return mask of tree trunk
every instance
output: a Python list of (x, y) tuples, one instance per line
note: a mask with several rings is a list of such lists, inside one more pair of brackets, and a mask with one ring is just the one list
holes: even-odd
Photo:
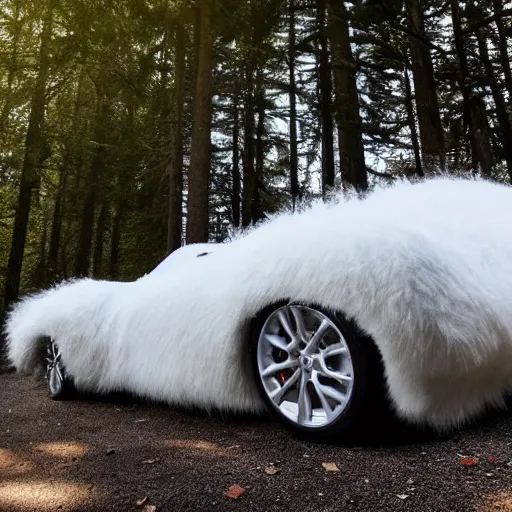
[(15, 216), (9, 260), (6, 272), (3, 304), (6, 308), (19, 294), (21, 275), (31, 205), (32, 191), (38, 180), (38, 175), (41, 159), (46, 100), (46, 85), (50, 64), (50, 51), (53, 20), (53, 1), (49, 0), (47, 6), (41, 38), (38, 69), (34, 90), (32, 95), (28, 126), (25, 142), (25, 154), (22, 168), (18, 201)]
[(94, 157), (86, 185), (85, 199), (82, 214), (78, 249), (76, 255), (74, 272), (75, 276), (88, 276), (89, 272), (95, 214), (99, 185), (99, 181), (104, 172), (106, 152), (105, 144), (107, 135), (107, 123), (109, 108), (100, 92), (99, 95), (99, 112), (98, 116), (95, 136), (96, 148)]
[(409, 35), (409, 39), (417, 111), (424, 172), (430, 173), (445, 169), (444, 141), (444, 135), (439, 111), (433, 65), (429, 47), (421, 40), (427, 38), (424, 26), (424, 10), (422, 0), (406, 0), (408, 22), (410, 30), (418, 35)]
[(496, 115), (498, 123), (500, 138), (505, 156), (507, 167), (507, 171), (512, 182), (512, 128), (509, 116), (507, 110), (507, 106), (497, 81), (489, 55), (488, 48), (488, 41), (480, 29), (476, 29), (476, 33), (479, 49), (480, 57), (484, 67), (489, 83), (493, 99), (496, 109)]
[(39, 287), (45, 287), (47, 284), (47, 252), (46, 250), (48, 234), (48, 211), (45, 207), (43, 214), (43, 230), (42, 232), (39, 250), (39, 257), (36, 269), (34, 278), (35, 284)]
[(58, 259), (60, 244), (62, 229), (62, 206), (67, 186), (67, 165), (62, 165), (59, 174), (59, 180), (57, 193), (54, 207), (50, 240), (50, 244), (48, 254), (47, 274), (50, 282), (54, 282), (58, 274)]
[(19, 19), (21, 11), (22, 2), (19, 0), (14, 2), (14, 6), (12, 8), (13, 13), (12, 18), (16, 20), (12, 37), (12, 49), (9, 56), (6, 84), (5, 101), (0, 114), (0, 139), (3, 139), (7, 131), (7, 120), (12, 108), (13, 85), (19, 63), (18, 62), (19, 44), (21, 36), (22, 23)]
[(199, 50), (192, 134), (190, 167), (188, 185), (187, 218), (187, 244), (208, 242), (209, 208), (209, 187), (211, 156), (212, 91), (212, 66), (213, 38), (211, 22), (211, 8), (209, 0), (201, 0), (198, 6), (200, 10)]
[(124, 215), (126, 201), (125, 194), (125, 182), (127, 173), (119, 172), (116, 178), (116, 188), (114, 206), (112, 215), (111, 240), (109, 263), (109, 276), (111, 280), (119, 280), (120, 249), (122, 220)]
[(109, 274), (111, 280), (119, 280), (119, 269), (120, 251), (121, 229), (122, 207), (118, 202), (112, 218), (112, 224), (111, 247), (109, 263)]
[(232, 193), (231, 197), (232, 219), (233, 225), (238, 228), (240, 224), (240, 189), (241, 185), (240, 178), (239, 147), (239, 133), (240, 129), (239, 122), (239, 104), (238, 91), (233, 98), (233, 121), (232, 144), (233, 145), (232, 154), (233, 165), (232, 172)]
[(78, 247), (75, 260), (74, 272), (74, 276), (79, 277), (89, 276), (90, 257), (92, 246), (92, 240), (94, 224), (94, 220), (96, 196), (96, 181), (97, 177), (94, 172), (90, 174), (91, 181), (87, 184), (87, 188), (82, 215)]
[(257, 186), (255, 172), (254, 123), (254, 79), (252, 66), (249, 64), (246, 77), (246, 96), (244, 104), (244, 146), (243, 169), (243, 190), (242, 213), (242, 226), (247, 226), (251, 223), (252, 215), (252, 204), (254, 200), (255, 192)]
[(103, 275), (103, 265), (104, 245), (108, 214), (108, 206), (103, 202), (102, 202), (98, 216), (96, 228), (96, 232), (93, 259), (93, 277), (97, 279), (101, 278)]
[(411, 134), (411, 140), (415, 161), (416, 174), (423, 178), (424, 174), (420, 153), (419, 141), (416, 126), (416, 121), (414, 113), (411, 86), (409, 76), (409, 70), (407, 65), (404, 69), (404, 73), (405, 91), (406, 95), (405, 100), (407, 113), (408, 123)]
[(327, 0), (329, 15), (329, 33), (332, 49), (332, 61), (334, 69), (334, 81), (336, 102), (335, 107), (335, 114), (339, 132), (340, 160), (342, 181), (360, 191), (367, 189), (368, 183), (362, 134), (362, 126), (359, 107), (359, 100), (356, 79), (356, 66), (351, 49), (348, 19), (348, 14), (344, 2), (337, 0)]
[(169, 254), (181, 247), (182, 237), (182, 203), (183, 181), (183, 115), (185, 96), (185, 31), (183, 25), (178, 22), (176, 29), (175, 68), (174, 82), (175, 86), (174, 95), (174, 103), (171, 121), (171, 155), (168, 168), (169, 180), (168, 238), (167, 241), (167, 253)]
[[(69, 168), (72, 167), (75, 156), (75, 147), (69, 139), (65, 146), (62, 164), (59, 169), (59, 179), (57, 193), (55, 200), (50, 238), (50, 242), (48, 254), (48, 269), (47, 273), (49, 282), (54, 282), (60, 273), (59, 270), (59, 254), (61, 242), (62, 230), (62, 226), (64, 215), (64, 208), (68, 182)], [(72, 126), (72, 131), (73, 136), (80, 132), (80, 115), (83, 103), (83, 97), (85, 93), (85, 83), (86, 73), (84, 67), (80, 74), (75, 101)]]
[(512, 99), (512, 73), (509, 55), (508, 54), (508, 42), (503, 21), (502, 10), (503, 12), (503, 5), (502, 0), (493, 0), (493, 8), (496, 21), (498, 36), (498, 44), (501, 63), (505, 79), (505, 84), (510, 98)]
[(477, 161), (481, 171), (485, 175), (490, 175), (493, 164), (493, 155), (489, 137), (488, 122), (484, 112), (482, 112), (481, 100), (477, 97), (469, 84), (471, 80), (466, 50), (464, 44), (464, 38), (462, 34), (459, 4), (459, 0), (450, 0), (455, 47), (458, 63), (458, 76), (459, 86), (463, 97), (464, 109), (469, 126), (470, 141), (474, 160)]
[(290, 170), (291, 192), (293, 208), (295, 208), (296, 202), (299, 195), (298, 168), (297, 128), (296, 90), (295, 68), (296, 40), (295, 17), (295, 0), (289, 0), (289, 44), (288, 49), (289, 71), (289, 95), (290, 117), (289, 122), (290, 150)]
[(255, 223), (259, 221), (262, 217), (259, 184), (263, 178), (264, 166), (264, 153), (265, 117), (265, 90), (262, 81), (261, 70), (258, 70), (257, 83), (257, 96), (256, 103), (257, 107), (258, 121), (256, 129), (256, 147), (255, 184), (254, 197), (252, 203), (251, 214), (252, 222)]
[(334, 143), (332, 108), (332, 73), (330, 64), (326, 20), (326, 7), (325, 0), (317, 0), (318, 22), (318, 28), (320, 35), (319, 64), (319, 87), (320, 99), (319, 97), (322, 134), (322, 193), (324, 197), (329, 190), (333, 189), (335, 176)]
[[(115, 182), (112, 213), (110, 255), (109, 259), (108, 272), (110, 279), (115, 280), (119, 280), (120, 270), (121, 239), (123, 223), (128, 199), (130, 195), (130, 185), (134, 171), (133, 166), (137, 166), (136, 157), (128, 151), (125, 155), (125, 164), (118, 167), (115, 178)], [(137, 130), (135, 122), (136, 114), (135, 97), (131, 96), (127, 102), (127, 118), (124, 124), (126, 128), (126, 139), (133, 140), (137, 135)]]
[(491, 129), (486, 110), (486, 106), (483, 98), (475, 94), (471, 94), (469, 106), (471, 119), (475, 128), (471, 129), (471, 133), (474, 139), (474, 145), (476, 149), (475, 157), (480, 166), (481, 171), (485, 176), (490, 176), (494, 163), (493, 150), (491, 144)]

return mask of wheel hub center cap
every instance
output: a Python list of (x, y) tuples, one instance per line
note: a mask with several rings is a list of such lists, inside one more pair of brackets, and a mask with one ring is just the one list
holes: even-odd
[(301, 355), (299, 359), (299, 363), (300, 363), (302, 369), (307, 370), (311, 369), (313, 365), (313, 359), (309, 356), (305, 355)]

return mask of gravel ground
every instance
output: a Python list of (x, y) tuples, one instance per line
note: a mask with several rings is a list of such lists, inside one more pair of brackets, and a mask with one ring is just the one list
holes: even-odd
[[(510, 414), (491, 419), (442, 440), (413, 440), (398, 444), (354, 446), (309, 444), (296, 439), (270, 418), (208, 416), (145, 403), (124, 397), (53, 402), (48, 398), (44, 381), (0, 371), (0, 510), (17, 511), (189, 511), (239, 510), (311, 512), (344, 511), (453, 511), (512, 512), (512, 418)], [(246, 490), (238, 499), (230, 499), (225, 494), (233, 484)], [(477, 457), (478, 463), (472, 466), (461, 465), (464, 456)], [(322, 463), (334, 463), (339, 471), (326, 471)], [(145, 503), (137, 507), (137, 501), (147, 497)]]

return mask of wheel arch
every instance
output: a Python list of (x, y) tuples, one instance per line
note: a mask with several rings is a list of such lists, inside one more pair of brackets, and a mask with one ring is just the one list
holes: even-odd
[(377, 345), (371, 336), (362, 329), (355, 318), (348, 317), (345, 313), (323, 303), (314, 301), (309, 301), (295, 300), (288, 297), (280, 300), (276, 300), (262, 307), (255, 313), (251, 317), (246, 324), (248, 324), (248, 330), (245, 334), (245, 344), (251, 343), (252, 338), (255, 330), (262, 326), (264, 322), (270, 313), (281, 307), (294, 304), (309, 307), (323, 311), (333, 316), (347, 324), (348, 328), (361, 340), (365, 339), (372, 343), (377, 349), (380, 357), (382, 360), (382, 355)]

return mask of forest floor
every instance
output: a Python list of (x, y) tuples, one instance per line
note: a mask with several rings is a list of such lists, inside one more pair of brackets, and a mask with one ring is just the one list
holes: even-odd
[[(512, 512), (512, 414), (492, 419), (443, 440), (420, 441), (382, 446), (342, 446), (310, 444), (297, 440), (270, 418), (209, 416), (146, 403), (125, 397), (102, 399), (84, 398), (62, 403), (48, 399), (44, 380), (23, 377), (0, 371), (0, 511), (24, 511), (212, 511), (216, 510), (318, 512), (329, 511), (451, 511)], [(245, 490), (236, 500), (225, 495), (234, 484)], [(473, 465), (460, 464), (464, 457), (474, 457)], [(242, 491), (235, 487), (234, 496)]]

